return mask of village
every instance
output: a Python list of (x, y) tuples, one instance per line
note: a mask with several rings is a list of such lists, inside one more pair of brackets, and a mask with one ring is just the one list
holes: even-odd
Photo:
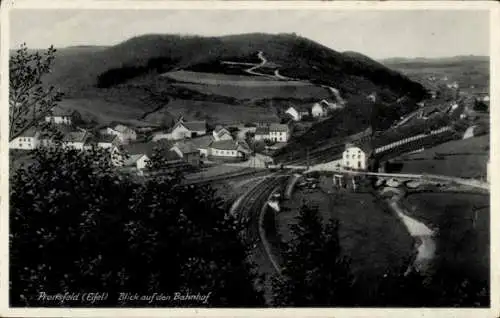
[[(303, 122), (310, 125), (315, 121), (325, 119), (331, 111), (343, 106), (323, 100), (308, 108), (290, 106), (284, 113), (280, 122), (270, 123), (251, 123), (211, 127), (207, 121), (185, 120), (181, 115), (169, 130), (144, 131), (140, 128), (136, 128), (120, 123), (88, 129), (79, 126), (80, 114), (76, 111), (69, 110), (56, 106), (45, 117), (45, 122), (50, 124), (63, 134), (61, 146), (84, 151), (95, 147), (109, 151), (112, 163), (121, 171), (137, 173), (141, 175), (146, 168), (155, 149), (161, 149), (167, 167), (175, 169), (187, 166), (197, 168), (225, 164), (234, 164), (255, 168), (264, 167), (273, 162), (271, 156), (273, 151), (285, 145), (292, 136), (296, 123)], [(52, 137), (44, 135), (40, 128), (32, 127), (10, 142), (9, 147), (13, 151), (25, 152), (41, 147), (53, 145)], [(179, 165), (182, 161), (185, 165)]]
[[(163, 171), (180, 170), (194, 172), (213, 168), (213, 174), (223, 175), (235, 167), (246, 168), (266, 168), (276, 164), (273, 159), (274, 152), (285, 146), (293, 136), (307, 133), (307, 129), (316, 123), (335, 115), (336, 111), (345, 107), (347, 102), (337, 99), (334, 103), (324, 99), (309, 106), (290, 106), (280, 114), (280, 121), (268, 123), (236, 123), (232, 125), (215, 125), (205, 120), (185, 120), (181, 115), (170, 129), (146, 129), (119, 123), (113, 123), (90, 128), (80, 128), (81, 116), (77, 111), (54, 107), (50, 113), (45, 116), (44, 123), (50, 123), (63, 135), (62, 142), (57, 145), (84, 151), (95, 147), (108, 150), (113, 165), (121, 172), (132, 173), (141, 176), (148, 172), (148, 164), (155, 151), (159, 150), (163, 159)], [(406, 142), (412, 142), (426, 135), (409, 136), (399, 141), (373, 148), (370, 141), (353, 138), (345, 138), (345, 150), (341, 153), (331, 156), (312, 169), (321, 170), (327, 165), (329, 169), (340, 170), (348, 170), (373, 171), (374, 168), (370, 160), (375, 153), (387, 151)], [(446, 84), (445, 90), (439, 88), (434, 77), (429, 77), (428, 81), (435, 84), (431, 86), (431, 99), (418, 103), (419, 109), (409, 114), (393, 125), (394, 129), (406, 124), (413, 119), (426, 120), (434, 115), (441, 113), (451, 114), (455, 112), (460, 113), (458, 120), (465, 120), (471, 116), (471, 108), (459, 107), (460, 92), (456, 82)], [(52, 137), (42, 133), (41, 129), (32, 127), (10, 142), (9, 147), (12, 151), (25, 153), (38, 147), (53, 145)], [(476, 101), (489, 104), (489, 96), (480, 94), (475, 97)], [(454, 95), (449, 102), (443, 103), (439, 95), (443, 93)], [(374, 92), (365, 97), (372, 104), (378, 100)], [(473, 129), (468, 129), (469, 138), (474, 136)], [(441, 128), (437, 133), (446, 132), (449, 128)], [(380, 173), (384, 168), (376, 168)], [(304, 163), (309, 167), (310, 162)]]

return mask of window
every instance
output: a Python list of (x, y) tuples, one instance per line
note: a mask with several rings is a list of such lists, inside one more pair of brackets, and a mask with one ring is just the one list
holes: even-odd
[(361, 161), (358, 161), (358, 168), (361, 168)]
[(349, 166), (349, 161), (346, 161), (346, 166)]
[(362, 158), (361, 157), (360, 153), (359, 155), (358, 153), (358, 159)]

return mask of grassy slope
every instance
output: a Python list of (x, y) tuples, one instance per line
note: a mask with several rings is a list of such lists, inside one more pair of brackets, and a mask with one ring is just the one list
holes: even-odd
[[(415, 217), (439, 228), (437, 239), (437, 264), (446, 268), (452, 268), (485, 280), (489, 278), (489, 247), (490, 221), (489, 196), (464, 194), (451, 194), (427, 193), (408, 196), (410, 210)], [(472, 227), (473, 207), (481, 208), (478, 212), (476, 228)]]
[[(310, 80), (314, 82), (332, 84), (349, 98), (364, 97), (368, 91), (386, 92), (388, 97), (409, 93), (419, 98), (425, 93), (421, 86), (371, 60), (337, 52), (307, 39), (287, 34), (274, 35), (264, 34), (246, 34), (241, 35), (218, 37), (203, 37), (168, 35), (148, 35), (136, 37), (115, 46), (107, 48), (60, 49), (51, 75), (47, 77), (47, 82), (60, 88), (67, 93), (67, 98), (79, 98), (83, 95), (90, 96), (96, 94), (102, 95), (100, 90), (95, 87), (99, 76), (113, 69), (118, 70), (118, 79), (121, 70), (125, 67), (133, 70), (132, 75), (143, 76), (145, 87), (155, 85), (157, 75), (172, 70), (185, 69), (204, 63), (210, 63), (221, 60), (230, 60), (251, 58), (259, 50), (264, 51), (266, 58), (280, 65), (280, 70), (283, 75)], [(112, 106), (117, 101), (126, 107), (134, 105), (125, 98), (120, 98), (118, 94), (104, 97)], [(150, 98), (151, 93), (144, 91), (137, 96), (145, 99)], [(115, 88), (125, 93), (129, 88), (125, 85)], [(157, 106), (163, 103), (162, 99), (152, 102)], [(165, 93), (160, 86), (159, 93), (169, 95), (168, 89)]]
[[(486, 165), (489, 155), (489, 135), (482, 135), (484, 136), (475, 137), (463, 140), (459, 140), (448, 142), (439, 146), (427, 149), (422, 152), (404, 156), (396, 160), (403, 163), (402, 172), (413, 173), (420, 173), (422, 172), (469, 178), (486, 178)], [(435, 157), (436, 154), (442, 154), (444, 159), (440, 160)]]
[[(333, 195), (318, 191), (307, 193), (297, 189), (292, 199), (284, 203), (284, 207), (291, 210), (278, 214), (278, 221), (283, 239), (287, 240), (291, 238), (288, 226), (293, 222), (304, 199), (309, 204), (318, 206), (325, 221), (333, 217), (340, 221), (340, 237), (345, 254), (352, 260), (352, 267), (356, 274), (370, 278), (374, 278), (384, 274), (389, 268), (398, 269), (405, 264), (412, 251), (413, 240), (409, 235), (403, 225), (389, 213), (383, 210), (375, 201), (371, 194), (365, 193), (354, 193), (344, 192), (336, 201)], [(332, 179), (323, 179), (322, 184), (327, 188), (331, 187)]]

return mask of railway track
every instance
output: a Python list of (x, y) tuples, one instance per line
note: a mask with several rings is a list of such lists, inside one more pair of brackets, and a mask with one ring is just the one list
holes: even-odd
[(259, 218), (263, 207), (271, 194), (275, 189), (283, 186), (290, 176), (280, 173), (276, 173), (275, 175), (269, 176), (248, 192), (240, 203), (238, 208), (233, 212), (238, 215), (239, 215), (240, 219), (246, 221), (248, 225), (243, 235), (245, 242), (254, 248), (254, 253), (257, 253), (257, 257), (264, 259), (272, 264), (271, 256), (266, 249), (262, 240), (264, 239), (261, 235)]

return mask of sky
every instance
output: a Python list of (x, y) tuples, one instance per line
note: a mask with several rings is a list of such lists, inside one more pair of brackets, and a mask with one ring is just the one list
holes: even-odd
[(444, 57), (460, 55), (489, 55), (489, 11), (471, 10), (389, 10), (376, 11), (306, 10), (144, 10), (100, 10), (51, 9), (43, 10), (13, 9), (10, 15), (10, 48), (17, 48), (23, 41), (30, 48), (64, 47), (78, 45), (113, 45), (142, 34), (191, 34), (211, 36), (257, 32), (272, 33), (295, 33), (320, 43), (338, 51), (356, 51), (377, 59), (396, 57)]

